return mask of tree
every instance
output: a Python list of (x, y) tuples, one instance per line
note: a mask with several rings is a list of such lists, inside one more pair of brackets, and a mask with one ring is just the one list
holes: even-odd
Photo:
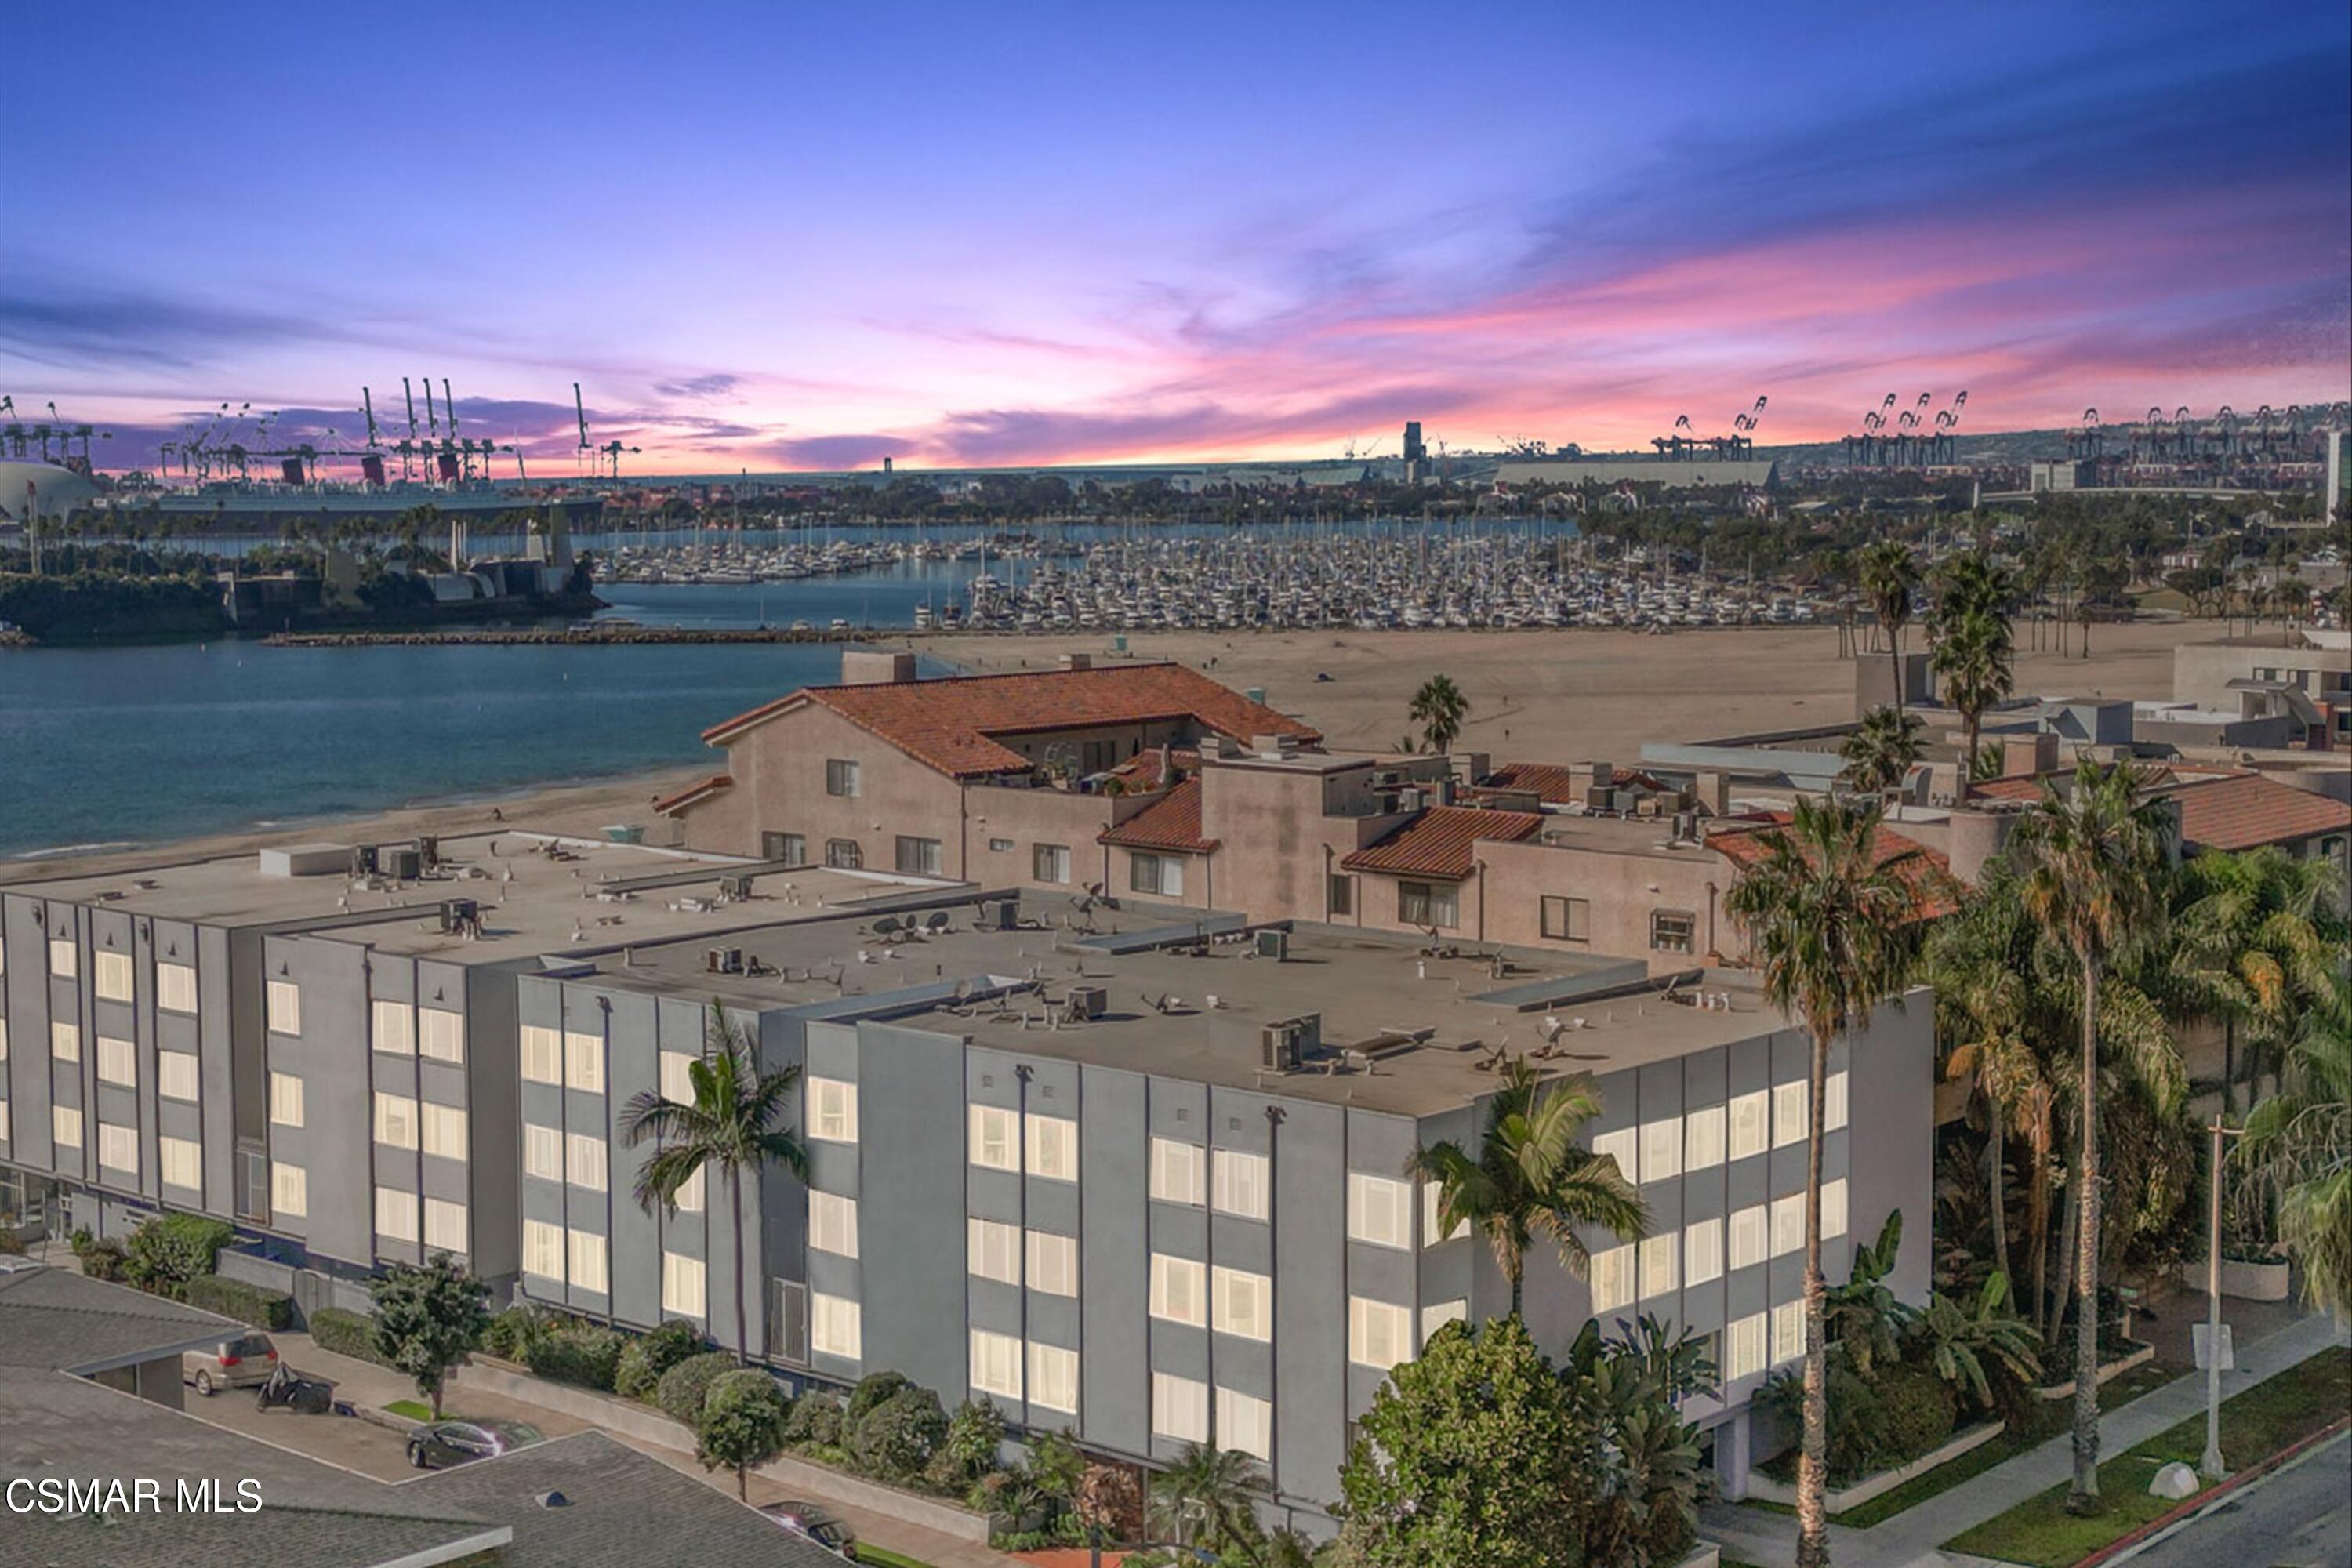
[(1473, 704), (1447, 675), (1439, 674), (1431, 676), (1413, 696), (1407, 713), (1410, 720), (1423, 726), (1423, 749), (1433, 753), (1447, 752), (1460, 734)]
[(2028, 816), (2015, 835), (2027, 873), (2021, 890), (2025, 910), (2069, 951), (2079, 967), (2081, 1052), (2077, 1109), (2079, 1152), (2074, 1170), (2078, 1313), (2074, 1432), (2074, 1468), (2067, 1507), (2077, 1514), (2098, 1511), (2097, 1293), (2101, 1230), (2098, 1152), (2100, 983), (2104, 968), (2151, 936), (2165, 913), (2160, 884), (2166, 852), (2164, 827), (2154, 805), (2139, 797), (2140, 774), (2128, 762), (2107, 765), (2085, 761), (2077, 770), (2069, 789), (2045, 780), (2041, 807)]
[(422, 1267), (396, 1264), (371, 1288), (375, 1314), (374, 1348), (384, 1360), (414, 1379), (418, 1394), (428, 1401), (434, 1420), (441, 1418), (444, 1387), (448, 1371), (463, 1363), (490, 1324), (488, 1286), (446, 1254), (436, 1254)]
[(1984, 713), (2013, 691), (2013, 637), (2006, 609), (2015, 589), (2008, 574), (1978, 553), (1959, 557), (1945, 574), (1929, 662), (1939, 679), (1945, 701), (1961, 716), (1967, 737), (1958, 797), (1964, 802), (1969, 798)]
[(1855, 584), (1872, 607), (1885, 636), (1893, 679), (1888, 701), (1901, 707), (1903, 695), (1901, 632), (1909, 620), (1914, 594), (1920, 581), (1918, 566), (1910, 548), (1898, 540), (1885, 539), (1864, 548), (1855, 558)]
[(1727, 910), (1744, 926), (1769, 1001), (1802, 1022), (1811, 1037), (1804, 1285), (1806, 1347), (1799, 1501), (1801, 1568), (1818, 1568), (1828, 1562), (1825, 1501), (1826, 1368), (1821, 1256), (1821, 1194), (1826, 1080), (1832, 1039), (1866, 1022), (1879, 1003), (1898, 995), (1911, 968), (1916, 894), (1903, 874), (1912, 855), (1879, 857), (1880, 812), (1801, 798), (1790, 826), (1763, 836), (1764, 858), (1747, 870), (1727, 898)]
[(2186, 862), (2176, 885), (2175, 928), (2179, 938), (2180, 974), (2194, 994), (2197, 1012), (2221, 1020), (2225, 1032), (2224, 1092), (2234, 1107), (2238, 1081), (2240, 1030), (2244, 1029), (2246, 1079), (2258, 1094), (2264, 1068), (2292, 1039), (2307, 1008), (2325, 1000), (2334, 971), (2352, 934), (2344, 917), (2342, 879), (2336, 867), (2324, 856), (2298, 860), (2273, 845), (2238, 853), (2204, 853)]
[(1521, 1058), (1508, 1062), (1488, 1109), (1488, 1122), (1475, 1156), (1448, 1140), (1414, 1153), (1407, 1172), (1439, 1187), (1438, 1223), (1444, 1235), (1465, 1226), (1484, 1236), (1509, 1283), (1511, 1315), (1521, 1311), (1526, 1252), (1540, 1235), (1553, 1240), (1570, 1270), (1582, 1278), (1591, 1263), (1579, 1227), (1596, 1225), (1630, 1242), (1647, 1234), (1647, 1214), (1638, 1194), (1611, 1157), (1592, 1155), (1575, 1141), (1580, 1127), (1601, 1110), (1600, 1094), (1590, 1075), (1580, 1073), (1545, 1085), (1534, 1065)]
[(1855, 1247), (1847, 1284), (1824, 1289), (1823, 1316), (1825, 1339), (1842, 1346), (1856, 1372), (1868, 1378), (1878, 1364), (1894, 1363), (1900, 1358), (1902, 1337), (1913, 1316), (1884, 1282), (1896, 1263), (1902, 1235), (1902, 1211), (1891, 1212), (1875, 1241)]
[(748, 1502), (748, 1471), (782, 1456), (785, 1447), (785, 1426), (791, 1405), (773, 1378), (762, 1371), (742, 1369), (722, 1374), (710, 1387), (697, 1430), (697, 1457), (706, 1468), (731, 1468), (738, 1477), (739, 1497)]
[(1998, 1404), (1996, 1383), (2008, 1391), (2025, 1387), (2040, 1375), (2039, 1336), (2031, 1326), (2009, 1310), (2010, 1282), (2006, 1273), (1996, 1271), (1987, 1277), (1967, 1310), (1940, 1292), (1931, 1294), (1929, 1305), (1912, 1319), (1906, 1333), (1920, 1358), (1943, 1381), (1973, 1400), (1979, 1408), (1989, 1409)]
[(1898, 789), (1923, 754), (1924, 721), (1893, 705), (1874, 707), (1839, 748), (1845, 763), (1840, 778), (1851, 789), (1863, 794), (1883, 794)]
[(626, 1106), (621, 1123), (622, 1136), (631, 1146), (653, 1139), (656, 1151), (640, 1165), (633, 1194), (643, 1208), (676, 1215), (677, 1191), (698, 1173), (712, 1171), (725, 1179), (729, 1189), (734, 1256), (734, 1309), (738, 1361), (748, 1366), (748, 1328), (741, 1283), (745, 1277), (742, 1184), (747, 1172), (756, 1178), (768, 1163), (776, 1163), (805, 1183), (808, 1167), (805, 1148), (782, 1123), (787, 1119), (801, 1074), (797, 1066), (763, 1073), (750, 1036), (736, 1026), (720, 1004), (711, 1004), (704, 1055), (688, 1066), (692, 1100), (677, 1103), (654, 1091), (640, 1092)]
[(1253, 1506), (1255, 1461), (1240, 1451), (1189, 1443), (1178, 1458), (1152, 1479), (1148, 1519), (1153, 1531), (1190, 1547), (1203, 1548), (1256, 1565), (1261, 1564), (1260, 1536)]
[(2304, 1265), (2305, 1298), (2315, 1306), (2333, 1311), (2340, 1321), (2352, 1319), (2352, 982), (2334, 976), (2323, 998), (2309, 1010), (2285, 1058), (2282, 1092), (2256, 1105), (2231, 1158), (2249, 1192), (2276, 1210), (2279, 1239)]

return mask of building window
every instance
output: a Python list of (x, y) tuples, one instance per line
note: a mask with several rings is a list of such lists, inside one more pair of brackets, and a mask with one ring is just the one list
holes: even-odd
[(1331, 874), (1327, 876), (1327, 914), (1328, 918), (1336, 919), (1352, 916), (1356, 877), (1344, 874)]
[(303, 1217), (307, 1215), (307, 1173), (304, 1167), (283, 1161), (273, 1161), (271, 1164), (271, 1207), (275, 1218)]
[(1847, 1232), (1849, 1193), (1847, 1181), (1843, 1179), (1823, 1184), (1822, 1190), (1822, 1235), (1825, 1239), (1842, 1237)]
[(677, 1210), (681, 1213), (703, 1213), (705, 1206), (705, 1167), (698, 1166), (691, 1175), (680, 1184), (671, 1197)]
[(1030, 1175), (1074, 1183), (1077, 1178), (1077, 1125), (1074, 1120), (1034, 1114), (1027, 1119), (1027, 1169)]
[(6, 1061), (8, 1053), (7, 1021), (5, 1016), (0, 1016), (0, 1064)]
[(413, 1098), (378, 1090), (373, 1097), (373, 1135), (376, 1142), (401, 1149), (413, 1150), (418, 1146), (417, 1103)]
[(1039, 843), (1033, 847), (1033, 880), (1064, 886), (1071, 880), (1071, 851), (1067, 846)]
[(707, 1274), (705, 1262), (701, 1259), (666, 1250), (663, 1254), (662, 1302), (664, 1311), (688, 1317), (700, 1318), (707, 1315)]
[(1449, 1234), (1444, 1230), (1443, 1224), (1444, 1189), (1439, 1183), (1430, 1182), (1422, 1184), (1423, 1214), (1423, 1246), (1426, 1247), (1466, 1237), (1470, 1228), (1467, 1219), (1457, 1222)]
[(601, 1192), (608, 1189), (607, 1147), (600, 1137), (580, 1133), (570, 1133), (566, 1140), (566, 1179), (569, 1184), (587, 1190)]
[(1190, 1443), (1205, 1444), (1209, 1436), (1209, 1386), (1204, 1383), (1162, 1372), (1154, 1372), (1152, 1378), (1152, 1435)]
[(404, 1056), (415, 1055), (415, 1009), (411, 1004), (400, 1000), (374, 999), (371, 1007), (372, 1037), (373, 1048), (377, 1051)]
[(1723, 1222), (1718, 1217), (1693, 1221), (1685, 1233), (1685, 1272), (1686, 1283), (1691, 1286), (1702, 1285), (1718, 1279), (1723, 1272)]
[(1412, 1358), (1411, 1313), (1407, 1307), (1351, 1295), (1349, 1303), (1349, 1358), (1351, 1363), (1384, 1372)]
[(858, 1109), (857, 1088), (854, 1082), (828, 1078), (812, 1077), (807, 1079), (809, 1119), (808, 1136), (820, 1141), (854, 1144), (858, 1141)]
[(57, 977), (70, 979), (78, 976), (78, 947), (74, 938), (50, 938), (48, 944), (49, 967), (51, 974)]
[(569, 1280), (573, 1288), (602, 1294), (608, 1290), (606, 1238), (602, 1235), (577, 1229), (567, 1231), (569, 1246)]
[(856, 1201), (845, 1195), (812, 1190), (809, 1194), (809, 1246), (817, 1250), (852, 1258), (859, 1257), (857, 1207)]
[(197, 1141), (163, 1136), (158, 1138), (159, 1163), (162, 1181), (164, 1185), (194, 1191), (201, 1191), (201, 1145)]
[(99, 1163), (102, 1168), (134, 1177), (138, 1170), (138, 1155), (139, 1141), (136, 1128), (111, 1124), (101, 1121), (99, 1125)]
[(1595, 1317), (1622, 1309), (1634, 1300), (1635, 1247), (1632, 1243), (1591, 1252), (1590, 1267), (1590, 1293)]
[(423, 1153), (463, 1162), (468, 1158), (468, 1129), (467, 1113), (463, 1109), (427, 1101), (421, 1105), (421, 1145)]
[(1034, 1230), (1026, 1235), (1026, 1279), (1029, 1288), (1049, 1295), (1074, 1298), (1078, 1294), (1077, 1268), (1078, 1263), (1076, 1237)]
[(1638, 1128), (1629, 1126), (1594, 1136), (1591, 1142), (1591, 1153), (1597, 1158), (1613, 1158), (1620, 1172), (1628, 1183), (1636, 1183), (1640, 1180), (1638, 1154), (1640, 1141)]
[(1825, 1131), (1840, 1130), (1847, 1126), (1849, 1119), (1849, 1073), (1843, 1069), (1828, 1075), (1825, 1082), (1823, 1128)]
[(1022, 1397), (1021, 1358), (1022, 1341), (1015, 1337), (976, 1329), (970, 1331), (970, 1384), (976, 1392), (1017, 1400)]
[(100, 1034), (96, 1039), (97, 1074), (100, 1082), (120, 1087), (135, 1087), (137, 1081), (135, 1047), (131, 1040)]
[(1217, 1391), (1217, 1436), (1221, 1447), (1244, 1453), (1262, 1461), (1270, 1460), (1274, 1411), (1269, 1401), (1222, 1386)]
[(375, 1229), (380, 1238), (413, 1243), (419, 1238), (418, 1194), (380, 1185), (374, 1189)]
[(1450, 929), (1458, 925), (1458, 889), (1451, 884), (1401, 880), (1397, 885), (1398, 918), (1400, 922), (1416, 927)]
[(1074, 1415), (1078, 1407), (1079, 1357), (1076, 1351), (1034, 1342), (1029, 1346), (1030, 1404), (1040, 1408)]
[(1771, 1256), (1780, 1257), (1802, 1249), (1805, 1238), (1805, 1199), (1801, 1193), (1773, 1200), (1770, 1205)]
[(268, 982), (266, 996), (268, 1029), (292, 1037), (301, 1033), (300, 989), (297, 984), (281, 979)]
[(828, 796), (856, 798), (861, 794), (861, 768), (857, 760), (828, 759), (825, 764), (825, 786)]
[(564, 1279), (563, 1259), (564, 1237), (562, 1226), (538, 1220), (527, 1219), (523, 1223), (523, 1247), (522, 1268), (527, 1274), (559, 1282)]
[(1265, 1156), (1232, 1150), (1214, 1150), (1212, 1162), (1213, 1205), (1218, 1212), (1261, 1221), (1268, 1217), (1269, 1163)]
[(1167, 897), (1181, 897), (1183, 893), (1183, 857), (1130, 851), (1129, 856), (1130, 889), (1139, 892)]
[(902, 874), (935, 877), (940, 875), (943, 863), (940, 840), (936, 839), (900, 836), (896, 838), (896, 869)]
[(1411, 1249), (1412, 1184), (1357, 1171), (1349, 1174), (1349, 1235), (1352, 1240), (1399, 1249)]
[(1421, 1312), (1421, 1338), (1423, 1345), (1442, 1329), (1449, 1323), (1467, 1321), (1467, 1299), (1455, 1299), (1425, 1306)]
[(568, 1030), (565, 1034), (565, 1082), (570, 1089), (603, 1094), (605, 1083), (604, 1042), (600, 1034)]
[(1150, 1260), (1150, 1312), (1153, 1318), (1199, 1327), (1206, 1322), (1205, 1266), (1200, 1261), (1154, 1252)]
[(762, 858), (789, 868), (804, 866), (806, 862), (805, 836), (799, 833), (766, 831), (761, 834)]
[(1726, 1110), (1720, 1104), (1692, 1112), (1685, 1118), (1685, 1135), (1684, 1169), (1694, 1172), (1720, 1165), (1725, 1160), (1727, 1124)]
[(1727, 1327), (1725, 1379), (1727, 1383), (1759, 1374), (1767, 1369), (1767, 1315), (1761, 1312), (1733, 1321)]
[(299, 1076), (273, 1070), (269, 1075), (269, 1120), (273, 1124), (299, 1128), (305, 1125), (304, 1080)]
[(1586, 899), (1559, 896), (1543, 896), (1540, 900), (1540, 931), (1548, 939), (1582, 942), (1590, 941), (1590, 902)]
[(1769, 1141), (1768, 1122), (1769, 1097), (1767, 1091), (1759, 1090), (1734, 1097), (1727, 1105), (1729, 1155), (1735, 1160), (1764, 1152)]
[(52, 1055), (55, 1059), (67, 1062), (79, 1062), (81, 1055), (81, 1036), (79, 1025), (68, 1022), (52, 1021), (50, 1027)]
[(562, 1131), (555, 1128), (526, 1122), (524, 1126), (524, 1165), (527, 1175), (560, 1182), (563, 1179), (563, 1143)]
[(1773, 1142), (1775, 1148), (1803, 1142), (1807, 1139), (1810, 1085), (1804, 1080), (1795, 1080), (1777, 1085), (1773, 1090)]
[(1273, 1281), (1267, 1276), (1216, 1266), (1212, 1271), (1213, 1326), (1216, 1331), (1263, 1342), (1271, 1340)]
[(191, 1053), (161, 1050), (157, 1056), (159, 1093), (163, 1098), (194, 1103), (199, 1096), (199, 1058)]
[(1661, 1121), (1643, 1123), (1641, 1128), (1642, 1180), (1646, 1183), (1667, 1180), (1680, 1174), (1684, 1138), (1682, 1121), (1678, 1116)]
[(855, 870), (863, 868), (862, 847), (857, 840), (828, 839), (826, 847), (826, 866), (832, 868)]
[(1738, 1269), (1762, 1264), (1769, 1255), (1769, 1220), (1767, 1208), (1760, 1205), (1737, 1210), (1730, 1215), (1728, 1253), (1730, 1268)]
[(1679, 1287), (1678, 1269), (1680, 1247), (1677, 1237), (1671, 1232), (1645, 1238), (1639, 1243), (1640, 1293), (1643, 1300), (1656, 1300), (1676, 1292)]
[(1656, 951), (1687, 954), (1693, 952), (1696, 933), (1696, 916), (1688, 911), (1658, 910), (1652, 912), (1650, 923), (1650, 947)]
[(428, 1196), (423, 1202), (424, 1239), (426, 1248), (462, 1256), (469, 1251), (468, 1214), (464, 1204)]
[(94, 991), (99, 998), (111, 1001), (129, 1002), (133, 1000), (133, 964), (129, 954), (101, 950), (95, 954)]
[(1020, 1226), (971, 1216), (967, 1226), (968, 1274), (1016, 1287), (1020, 1282)]
[(562, 1046), (560, 1033), (553, 1028), (526, 1025), (520, 1030), (521, 1077), (528, 1081), (552, 1085), (562, 1082)]
[(427, 1058), (452, 1063), (463, 1062), (463, 1019), (460, 1014), (449, 1010), (426, 1007), (419, 1009), (419, 1054)]
[(969, 1110), (970, 1163), (1001, 1171), (1018, 1171), (1019, 1163), (1015, 1130), (1016, 1114), (1009, 1109), (974, 1104)]
[(1801, 1359), (1805, 1352), (1804, 1306), (1801, 1300), (1776, 1306), (1771, 1310), (1771, 1363), (1776, 1366)]
[(195, 971), (191, 965), (165, 962), (156, 964), (158, 1005), (164, 1010), (184, 1014), (194, 1014), (197, 1010)]
[(814, 1352), (852, 1361), (862, 1360), (862, 1312), (858, 1301), (813, 1291), (809, 1297), (811, 1316), (811, 1345)]
[(696, 1058), (682, 1052), (662, 1050), (658, 1058), (658, 1084), (660, 1096), (675, 1104), (688, 1105), (695, 1103), (689, 1069)]
[(1003, 854), (1012, 852), (1016, 846), (1013, 839), (1003, 837), (991, 837), (987, 842), (988, 850), (994, 854)]
[(1154, 1136), (1151, 1142), (1150, 1195), (1154, 1200), (1198, 1207), (1205, 1201), (1205, 1151), (1198, 1144)]

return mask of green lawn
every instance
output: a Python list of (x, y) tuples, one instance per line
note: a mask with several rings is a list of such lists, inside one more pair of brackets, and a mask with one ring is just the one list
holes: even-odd
[(432, 1419), (429, 1406), (416, 1400), (403, 1399), (391, 1402), (383, 1407), (388, 1412), (419, 1421), (427, 1421)]
[(929, 1568), (929, 1564), (866, 1542), (859, 1542), (856, 1547), (857, 1560), (861, 1564), (879, 1564), (883, 1568)]
[[(2160, 1465), (2177, 1460), (2195, 1466), (2203, 1453), (2205, 1418), (2201, 1413), (2101, 1464), (2099, 1475), (2105, 1512), (2081, 1519), (2065, 1513), (2066, 1486), (2059, 1486), (1944, 1543), (1949, 1549), (2037, 1568), (2063, 1568), (2177, 1506), (2172, 1500), (2148, 1496), (2147, 1486)], [(2221, 1415), (2224, 1456), (2238, 1468), (2245, 1468), (2341, 1418), (2352, 1405), (2352, 1349), (2333, 1347), (2292, 1371), (2283, 1373), (2225, 1402)]]

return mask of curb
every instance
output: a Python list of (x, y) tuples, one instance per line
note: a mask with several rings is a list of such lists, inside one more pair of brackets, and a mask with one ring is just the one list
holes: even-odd
[(2352, 1430), (2352, 1417), (2342, 1417), (2176, 1506), (2168, 1511), (2077, 1561), (2074, 1568), (2100, 1568), (2126, 1559), (2178, 1528), (2196, 1520), (2309, 1453)]

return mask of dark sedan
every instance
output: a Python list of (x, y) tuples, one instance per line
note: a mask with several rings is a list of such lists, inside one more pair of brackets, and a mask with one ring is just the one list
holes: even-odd
[(849, 1562), (857, 1562), (855, 1535), (847, 1525), (822, 1508), (803, 1501), (784, 1501), (762, 1506), (758, 1510), (787, 1531), (817, 1545)]
[(542, 1432), (527, 1423), (500, 1420), (450, 1420), (419, 1426), (407, 1438), (407, 1454), (410, 1464), (419, 1469), (447, 1468), (496, 1456), (542, 1439)]

